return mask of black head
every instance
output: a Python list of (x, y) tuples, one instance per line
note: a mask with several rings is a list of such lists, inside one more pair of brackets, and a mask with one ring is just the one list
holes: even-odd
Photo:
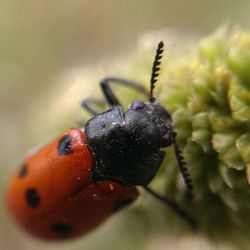
[(159, 74), (160, 66), (164, 46), (163, 42), (160, 42), (157, 48), (155, 58), (153, 63), (151, 76), (150, 83), (149, 102), (144, 102), (140, 100), (137, 100), (132, 103), (128, 111), (124, 115), (127, 126), (132, 130), (134, 135), (140, 138), (142, 150), (147, 151), (151, 151), (158, 150), (161, 148), (166, 147), (172, 144), (172, 124), (171, 117), (167, 110), (161, 106), (156, 102), (156, 98), (154, 97), (153, 92), (157, 78)]
[(168, 146), (172, 144), (172, 124), (171, 117), (167, 111), (161, 106), (155, 102), (144, 102), (139, 100), (135, 100), (131, 105), (127, 112), (123, 115), (127, 126), (135, 138), (141, 144), (140, 146), (144, 153), (148, 151), (152, 152)]

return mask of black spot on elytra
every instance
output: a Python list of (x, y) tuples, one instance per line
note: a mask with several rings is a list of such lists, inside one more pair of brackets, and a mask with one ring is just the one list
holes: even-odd
[(114, 209), (114, 211), (117, 211), (127, 206), (133, 202), (135, 200), (131, 198), (119, 198), (116, 203)]
[(58, 236), (65, 237), (70, 235), (72, 231), (72, 228), (68, 223), (64, 222), (57, 222), (59, 223), (54, 223), (56, 224), (51, 225), (51, 229), (54, 233), (58, 235)]
[(57, 150), (59, 155), (66, 155), (72, 153), (72, 151), (70, 147), (71, 142), (72, 140), (72, 136), (70, 135), (65, 135), (64, 138), (63, 136), (59, 142)]
[(25, 194), (26, 198), (26, 200), (29, 206), (33, 208), (39, 207), (37, 206), (39, 205), (41, 200), (39, 195), (36, 189), (34, 188), (30, 188), (28, 189), (27, 189)]
[(27, 174), (27, 169), (28, 171), (27, 165), (25, 162), (20, 169), (18, 176), (22, 178), (26, 176)]

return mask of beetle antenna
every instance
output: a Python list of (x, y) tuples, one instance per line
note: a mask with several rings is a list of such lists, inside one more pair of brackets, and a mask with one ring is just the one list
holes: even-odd
[(153, 63), (151, 76), (150, 85), (150, 95), (149, 100), (150, 102), (154, 102), (155, 101), (155, 97), (153, 96), (153, 92), (155, 85), (156, 81), (157, 83), (157, 78), (159, 74), (160, 67), (162, 55), (164, 50), (164, 44), (161, 40), (161, 42), (159, 42), (156, 52), (155, 58)]
[(182, 153), (180, 150), (178, 145), (176, 141), (176, 135), (177, 135), (174, 131), (173, 134), (172, 139), (175, 152), (176, 157), (180, 171), (182, 175), (187, 188), (191, 194), (193, 188), (192, 181), (184, 160), (184, 156), (183, 158)]

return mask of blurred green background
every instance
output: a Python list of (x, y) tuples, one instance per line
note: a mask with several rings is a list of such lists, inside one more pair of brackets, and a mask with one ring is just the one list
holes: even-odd
[[(0, 249), (58, 249), (57, 246), (44, 245), (38, 241), (34, 241), (19, 232), (6, 215), (4, 204), (4, 198), (6, 181), (13, 170), (19, 163), (30, 148), (48, 141), (65, 129), (79, 121), (81, 117), (73, 116), (75, 121), (68, 121), (66, 93), (79, 96), (80, 85), (84, 85), (84, 80), (79, 80), (74, 72), (81, 72), (82, 79), (94, 79), (92, 85), (84, 86), (83, 97), (92, 93), (100, 78), (118, 70), (119, 63), (128, 51), (135, 49), (139, 37), (146, 32), (159, 30), (167, 28), (190, 37), (197, 38), (210, 33), (223, 24), (235, 24), (248, 29), (250, 24), (249, 13), (250, 1), (242, 0), (234, 1), (198, 0), (180, 1), (160, 0), (156, 1), (142, 0), (135, 1), (131, 0), (122, 1), (114, 0), (99, 1), (91, 0), (75, 0), (67, 1), (61, 0), (13, 1), (1, 0), (0, 5), (0, 127), (2, 143), (0, 154), (1, 163), (0, 167), (1, 203), (0, 216), (1, 220), (0, 229)], [(65, 249), (83, 249), (84, 238), (82, 241), (73, 242), (66, 245)], [(62, 125), (58, 126), (57, 119), (67, 120)], [(79, 99), (78, 96), (73, 104), (78, 108)], [(95, 240), (95, 236), (91, 235), (87, 240), (90, 242)], [(58, 111), (58, 103), (63, 107)], [(55, 97), (56, 105), (52, 104)], [(69, 84), (73, 81), (75, 85)]]

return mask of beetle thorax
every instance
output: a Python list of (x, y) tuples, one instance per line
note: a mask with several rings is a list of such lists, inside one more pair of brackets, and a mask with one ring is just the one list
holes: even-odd
[(116, 106), (111, 109), (92, 118), (86, 125), (85, 129), (88, 143), (95, 160), (92, 177), (93, 181), (113, 180), (122, 183), (137, 185), (147, 185), (152, 179), (156, 173), (162, 162), (165, 154), (161, 149), (172, 144), (172, 129), (170, 116), (164, 108), (154, 103), (145, 104), (140, 101), (134, 101), (127, 112), (124, 112), (120, 106)]

